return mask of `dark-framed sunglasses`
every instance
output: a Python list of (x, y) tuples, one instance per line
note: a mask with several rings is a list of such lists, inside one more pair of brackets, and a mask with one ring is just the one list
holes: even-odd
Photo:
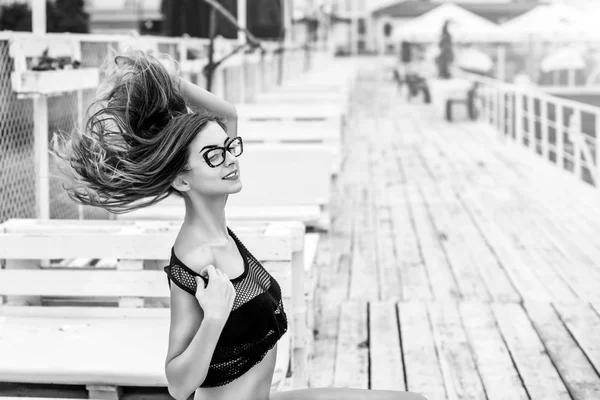
[(240, 156), (243, 152), (243, 142), (241, 137), (237, 136), (230, 141), (225, 147), (215, 147), (205, 152), (203, 156), (206, 162), (211, 168), (215, 168), (221, 165), (225, 162), (226, 156), (226, 151), (232, 154), (236, 157)]

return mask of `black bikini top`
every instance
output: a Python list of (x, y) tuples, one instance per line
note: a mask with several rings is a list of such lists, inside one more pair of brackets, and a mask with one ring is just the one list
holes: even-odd
[[(244, 272), (239, 276), (231, 280), (236, 291), (233, 307), (218, 340), (206, 378), (200, 387), (213, 387), (225, 385), (241, 376), (251, 368), (259, 363), (287, 330), (287, 319), (283, 306), (280, 286), (238, 239), (228, 227), (228, 231), (236, 244), (244, 261)], [(179, 260), (172, 249), (170, 263), (164, 270), (167, 274), (169, 285), (171, 281), (191, 295), (195, 295), (197, 285), (194, 276), (200, 276)], [(209, 279), (201, 277), (206, 283)]]

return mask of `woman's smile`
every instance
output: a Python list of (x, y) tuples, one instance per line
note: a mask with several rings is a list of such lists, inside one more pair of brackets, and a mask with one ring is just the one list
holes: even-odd
[(235, 170), (231, 172), (221, 179), (228, 180), (237, 180), (239, 177), (239, 173), (237, 169), (235, 169)]

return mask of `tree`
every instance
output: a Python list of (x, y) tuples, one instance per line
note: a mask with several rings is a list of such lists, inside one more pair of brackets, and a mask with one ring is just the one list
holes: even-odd
[[(161, 9), (163, 16), (163, 34), (167, 36), (173, 36), (177, 37), (186, 34), (193, 37), (209, 38), (210, 34), (210, 16), (212, 7), (203, 0), (162, 0)], [(237, 38), (237, 29), (221, 15), (217, 12), (216, 19), (217, 30), (215, 34), (224, 38), (231, 39)], [(237, 0), (219, 0), (219, 3), (232, 14), (237, 15)]]
[(48, 32), (61, 32), (84, 33), (89, 33), (89, 14), (84, 11), (85, 4), (83, 0), (55, 0), (55, 1), (52, 11), (47, 5), (47, 13), (51, 18), (49, 19), (53, 22), (52, 30), (48, 27)]
[[(195, 37), (208, 38), (210, 34), (210, 15), (212, 7), (205, 0), (161, 0), (161, 11), (163, 15), (163, 33), (167, 36), (179, 36), (186, 34)], [(246, 27), (254, 36), (261, 38), (275, 39), (280, 37), (283, 29), (282, 6), (282, 0), (247, 0)], [(237, 27), (219, 13), (216, 15), (217, 21), (217, 28), (216, 35), (224, 38), (233, 39), (238, 37)], [(235, 17), (237, 17), (237, 0), (218, 0), (218, 3)]]
[(438, 69), (438, 74), (439, 78), (444, 79), (450, 79), (451, 77), (450, 67), (454, 59), (453, 46), (452, 37), (449, 31), (449, 26), (450, 22), (448, 19), (444, 24), (442, 30), (441, 38), (439, 43), (440, 51), (439, 55), (435, 59)]
[[(47, 1), (46, 8), (46, 28), (47, 32), (60, 32), (87, 33), (89, 30), (89, 14), (84, 11), (84, 0), (57, 0), (55, 1)], [(0, 30), (23, 31), (32, 31), (32, 20), (31, 9), (28, 4), (22, 3), (13, 3), (8, 5), (3, 5), (0, 9)]]
[(7, 5), (2, 5), (0, 8), (0, 30), (23, 31), (31, 31), (32, 21), (31, 11), (28, 4), (24, 3), (14, 3)]

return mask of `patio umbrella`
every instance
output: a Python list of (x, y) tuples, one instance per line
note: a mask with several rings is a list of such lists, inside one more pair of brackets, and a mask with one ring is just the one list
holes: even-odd
[(532, 36), (551, 39), (554, 41), (569, 40), (575, 37), (592, 36), (596, 35), (598, 31), (596, 22), (591, 19), (589, 15), (577, 9), (564, 4), (557, 3), (555, 4), (538, 6), (526, 13), (506, 22), (500, 26), (504, 36), (507, 40), (519, 41)]
[(541, 63), (541, 71), (546, 72), (564, 70), (581, 69), (585, 68), (585, 61), (583, 57), (581, 49), (571, 48), (563, 48), (547, 56)]
[(492, 70), (493, 66), (493, 62), (490, 56), (483, 52), (474, 48), (468, 48), (459, 51), (455, 62), (456, 66), (469, 71), (475, 72), (486, 73)]
[(422, 43), (429, 42), (436, 42), (439, 40), (442, 28), (445, 22), (451, 20), (450, 31), (455, 41), (478, 41), (495, 40), (501, 33), (498, 25), (463, 8), (452, 3), (445, 3), (397, 28), (393, 34), (394, 40), (398, 41), (405, 40)]

